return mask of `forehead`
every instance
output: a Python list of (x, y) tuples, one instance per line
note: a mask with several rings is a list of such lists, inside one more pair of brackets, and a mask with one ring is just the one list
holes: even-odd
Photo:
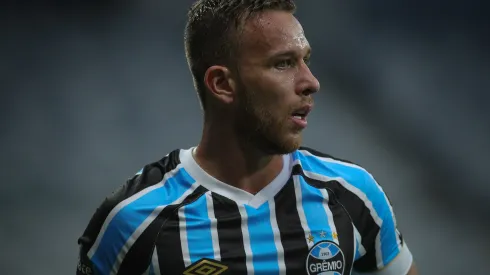
[(263, 55), (270, 55), (282, 51), (304, 51), (309, 48), (309, 44), (306, 38), (302, 26), (292, 13), (281, 11), (266, 11), (258, 14), (249, 19), (245, 22), (241, 38), (242, 52), (246, 54), (247, 58), (254, 54)]

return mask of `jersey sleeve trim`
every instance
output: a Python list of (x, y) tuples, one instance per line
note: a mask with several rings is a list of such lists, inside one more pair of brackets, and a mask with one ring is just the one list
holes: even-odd
[(399, 275), (403, 274), (403, 275), (407, 274), (411, 267), (413, 262), (413, 257), (405, 242), (405, 244), (402, 247), (400, 252), (396, 255), (394, 259), (386, 265), (385, 265), (383, 269), (373, 272), (365, 273), (353, 272), (353, 274), (364, 275)]

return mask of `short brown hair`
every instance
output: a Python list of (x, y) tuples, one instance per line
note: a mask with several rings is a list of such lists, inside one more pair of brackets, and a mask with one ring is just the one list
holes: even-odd
[(294, 13), (297, 8), (293, 0), (198, 0), (191, 7), (188, 14), (188, 19), (184, 35), (186, 56), (190, 69), (194, 79), (194, 83), (203, 109), (206, 110), (204, 76), (207, 69), (214, 65), (221, 65), (230, 66), (233, 60), (232, 57), (237, 46), (237, 36), (234, 36), (240, 28), (245, 20), (255, 13), (267, 10), (279, 10)]

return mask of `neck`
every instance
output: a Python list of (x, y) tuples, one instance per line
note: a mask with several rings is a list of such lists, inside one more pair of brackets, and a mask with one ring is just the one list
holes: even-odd
[(245, 140), (241, 138), (233, 131), (233, 127), (227, 127), (222, 123), (217, 123), (205, 122), (201, 141), (195, 153), (196, 162), (210, 175), (219, 180), (253, 194), (257, 193), (275, 178), (281, 172), (283, 165), (283, 160), (282, 155), (272, 155), (263, 152)]

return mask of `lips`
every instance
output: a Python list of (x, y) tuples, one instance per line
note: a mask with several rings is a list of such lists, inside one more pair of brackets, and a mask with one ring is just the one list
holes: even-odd
[(312, 108), (312, 105), (306, 105), (300, 108), (299, 108), (292, 112), (292, 116), (295, 118), (300, 119), (306, 119), (307, 115), (311, 112)]
[(291, 118), (295, 124), (301, 128), (305, 128), (307, 125), (307, 119), (306, 119), (308, 115), (311, 111), (312, 109), (312, 105), (304, 105), (304, 106), (297, 109), (292, 112), (291, 117)]

